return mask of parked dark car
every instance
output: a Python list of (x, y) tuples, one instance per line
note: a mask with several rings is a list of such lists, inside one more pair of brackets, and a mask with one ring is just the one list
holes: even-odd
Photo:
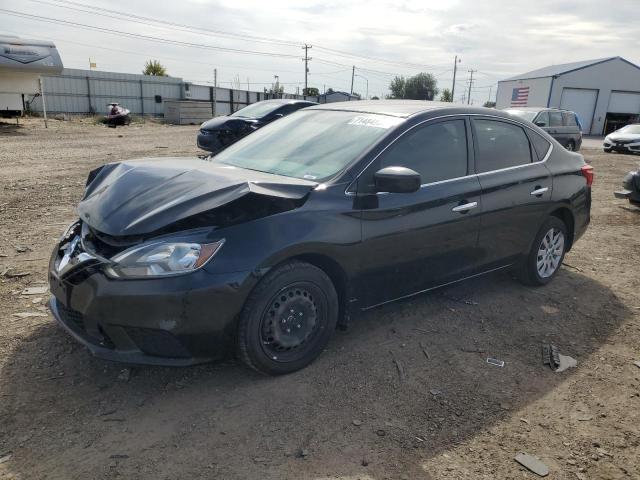
[(579, 151), (582, 143), (582, 129), (580, 123), (576, 114), (571, 111), (546, 108), (522, 107), (505, 109), (506, 112), (520, 117), (533, 123), (545, 131), (554, 138), (569, 151)]
[(621, 190), (613, 192), (616, 198), (625, 199), (629, 201), (629, 203), (640, 208), (640, 170), (636, 171), (632, 171), (626, 174), (622, 182), (623, 188)]
[(198, 147), (215, 154), (249, 134), (269, 123), (304, 108), (318, 104), (309, 101), (286, 99), (276, 99), (257, 102), (243, 108), (230, 115), (212, 118), (201, 125), (197, 138)]
[(603, 150), (608, 153), (614, 151), (622, 153), (640, 153), (640, 124), (629, 124), (613, 132), (606, 136), (603, 142)]
[(150, 159), (108, 164), (91, 172), (78, 210), (80, 219), (67, 228), (50, 259), (51, 311), (62, 326), (98, 357), (137, 363), (187, 365), (216, 358), (234, 350), (249, 367), (270, 374), (290, 373), (309, 364), (324, 350), (337, 324), (344, 325), (358, 312), (468, 278), (512, 267), (526, 284), (545, 285), (555, 277), (565, 254), (585, 231), (590, 219), (592, 170), (580, 154), (568, 152), (537, 126), (496, 110), (417, 101), (359, 101), (310, 107), (269, 125), (208, 160), (176, 158)]

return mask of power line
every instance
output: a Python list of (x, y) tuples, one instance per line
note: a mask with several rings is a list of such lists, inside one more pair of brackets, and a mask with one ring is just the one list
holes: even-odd
[(32, 19), (39, 21), (70, 26), (72, 27), (97, 31), (114, 35), (123, 35), (128, 37), (182, 46), (232, 52), (242, 54), (257, 55), (284, 58), (299, 58), (299, 56), (295, 55), (239, 49), (228, 47), (222, 47), (211, 45), (173, 40), (160, 37), (144, 35), (104, 28), (91, 25), (53, 18), (19, 12), (0, 8), (0, 12), (13, 16)]
[[(78, 11), (85, 13), (104, 16), (111, 18), (117, 18), (112, 15), (123, 17), (128, 21), (151, 25), (150, 22), (174, 28), (180, 28), (184, 30), (200, 32), (202, 34), (226, 37), (246, 41), (250, 41), (284, 45), (289, 46), (298, 46), (300, 43), (279, 39), (241, 34), (209, 29), (167, 21), (120, 11), (113, 10), (68, 0), (53, 0), (54, 3), (44, 0), (30, 0), (30, 1)], [(353, 53), (317, 45), (316, 48), (332, 53), (337, 56), (362, 59), (374, 62), (408, 67), (414, 69), (425, 69), (444, 66), (444, 64), (439, 64), (427, 65), (386, 59)], [(59, 5), (61, 3), (68, 5)]]
[[(53, 2), (42, 0), (30, 0), (30, 1), (91, 14), (120, 19), (122, 17), (136, 23), (140, 23), (152, 26), (151, 22), (174, 28), (180, 28), (185, 30), (202, 32), (208, 35), (232, 38), (239, 40), (293, 46), (299, 46), (298, 42), (289, 41), (264, 37), (248, 35), (209, 29), (152, 18), (131, 13), (118, 11), (67, 0), (53, 0)], [(59, 3), (69, 4), (67, 5), (60, 5)]]

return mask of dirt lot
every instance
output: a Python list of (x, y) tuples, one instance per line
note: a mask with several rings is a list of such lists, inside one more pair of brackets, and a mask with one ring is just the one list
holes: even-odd
[[(193, 155), (196, 127), (174, 127), (147, 123), (114, 130), (86, 123), (52, 121), (47, 131), (40, 122), (29, 122), (22, 128), (0, 125), (0, 275), (0, 304), (0, 479), (187, 478), (246, 479), (486, 479), (536, 478), (512, 460), (520, 450), (538, 456), (549, 468), (553, 479), (640, 479), (640, 369), (632, 363), (640, 358), (640, 234), (640, 212), (613, 198), (623, 174), (638, 163), (638, 157), (583, 151), (596, 172), (592, 226), (574, 247), (556, 281), (544, 288), (527, 288), (501, 273), (374, 310), (359, 318), (348, 332), (337, 332), (327, 351), (309, 369), (282, 378), (264, 378), (234, 362), (183, 369), (136, 367), (122, 374), (122, 366), (93, 359), (54, 324), (45, 307), (46, 295), (20, 295), (24, 288), (45, 284), (48, 255), (63, 227), (72, 220), (89, 170), (105, 162), (144, 156)], [(577, 368), (556, 374), (541, 363), (540, 345), (550, 341), (579, 362)], [(488, 356), (506, 361), (503, 369), (485, 363)], [(14, 314), (23, 312), (43, 315), (24, 318)]]

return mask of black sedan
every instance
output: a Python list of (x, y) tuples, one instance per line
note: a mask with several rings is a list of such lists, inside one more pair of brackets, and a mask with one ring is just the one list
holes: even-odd
[(303, 108), (318, 104), (309, 101), (285, 99), (274, 99), (254, 103), (247, 106), (230, 115), (212, 118), (201, 125), (197, 138), (198, 147), (215, 154), (247, 135), (273, 121), (295, 112)]
[(210, 159), (149, 159), (108, 164), (90, 173), (78, 218), (63, 235), (50, 260), (51, 309), (59, 323), (97, 357), (140, 363), (184, 365), (210, 360), (233, 351), (250, 367), (269, 374), (290, 373), (309, 364), (323, 351), (337, 325), (345, 325), (358, 312), (468, 278), (503, 269), (514, 269), (525, 284), (546, 285), (557, 275), (564, 256), (589, 225), (593, 171), (580, 154), (569, 152), (534, 124), (495, 110), (419, 101), (341, 102), (307, 108), (260, 130)]

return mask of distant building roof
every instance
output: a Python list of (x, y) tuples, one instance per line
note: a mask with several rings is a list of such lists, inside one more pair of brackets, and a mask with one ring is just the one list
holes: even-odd
[(553, 65), (531, 71), (503, 80), (504, 81), (508, 81), (557, 76), (577, 70), (616, 59), (619, 59), (637, 68), (640, 68), (634, 64), (618, 56), (610, 57), (556, 65)]

